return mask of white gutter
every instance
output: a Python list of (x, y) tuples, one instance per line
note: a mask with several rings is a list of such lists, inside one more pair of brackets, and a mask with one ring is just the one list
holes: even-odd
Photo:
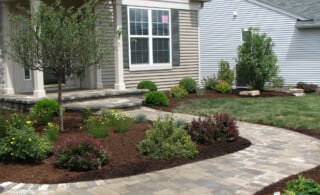
[(299, 29), (319, 29), (320, 27), (320, 21), (297, 21), (296, 26)]

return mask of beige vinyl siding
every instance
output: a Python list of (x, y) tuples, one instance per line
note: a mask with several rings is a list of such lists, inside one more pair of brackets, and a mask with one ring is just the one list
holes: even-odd
[[(108, 28), (108, 32), (106, 35), (110, 40), (110, 44), (106, 46), (103, 46), (108, 48), (107, 53), (108, 51), (108, 55), (107, 60), (101, 63), (101, 74), (103, 86), (105, 88), (114, 88), (115, 78), (115, 68), (114, 49), (115, 51), (114, 44), (114, 32), (113, 13), (113, 8), (112, 4), (111, 4), (106, 1), (102, 1), (104, 2), (100, 2), (96, 9), (98, 10), (101, 15), (102, 13), (101, 21), (102, 19), (101, 23), (103, 26)], [(107, 15), (110, 11), (112, 15), (108, 19)]]
[(197, 81), (198, 81), (199, 70), (198, 67), (199, 63), (198, 46), (198, 16), (197, 11), (191, 11), (179, 10), (179, 15), (180, 47), (180, 66), (173, 66), (172, 69), (166, 70), (135, 71), (129, 71), (128, 67), (124, 71), (124, 75), (125, 83), (127, 88), (136, 88), (138, 82), (142, 80), (150, 80), (156, 83), (160, 91), (161, 90), (167, 90), (174, 86), (178, 84), (179, 80), (185, 77), (191, 77)]

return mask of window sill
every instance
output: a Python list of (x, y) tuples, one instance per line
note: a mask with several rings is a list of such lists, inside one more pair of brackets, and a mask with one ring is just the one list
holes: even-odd
[(138, 71), (155, 70), (161, 70), (172, 69), (172, 65), (170, 64), (160, 64), (154, 65), (144, 64), (142, 65), (130, 65), (129, 71)]

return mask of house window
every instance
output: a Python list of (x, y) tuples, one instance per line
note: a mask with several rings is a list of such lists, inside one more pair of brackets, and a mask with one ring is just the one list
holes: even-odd
[(24, 79), (26, 80), (30, 80), (31, 78), (31, 72), (29, 68), (24, 67)]
[(171, 46), (170, 11), (171, 10), (138, 8), (128, 7), (129, 45), (129, 55), (130, 69), (135, 70), (162, 69), (171, 68)]
[(247, 29), (243, 29), (242, 32), (242, 42), (248, 42), (250, 39), (252, 35), (251, 36), (251, 31), (250, 31)]

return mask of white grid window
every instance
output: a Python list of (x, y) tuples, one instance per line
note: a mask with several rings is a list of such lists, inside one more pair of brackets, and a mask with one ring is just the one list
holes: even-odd
[(129, 45), (129, 55), (130, 69), (134, 70), (157, 69), (162, 69), (171, 68), (171, 37), (170, 20), (171, 22), (170, 10), (144, 8), (128, 7)]

